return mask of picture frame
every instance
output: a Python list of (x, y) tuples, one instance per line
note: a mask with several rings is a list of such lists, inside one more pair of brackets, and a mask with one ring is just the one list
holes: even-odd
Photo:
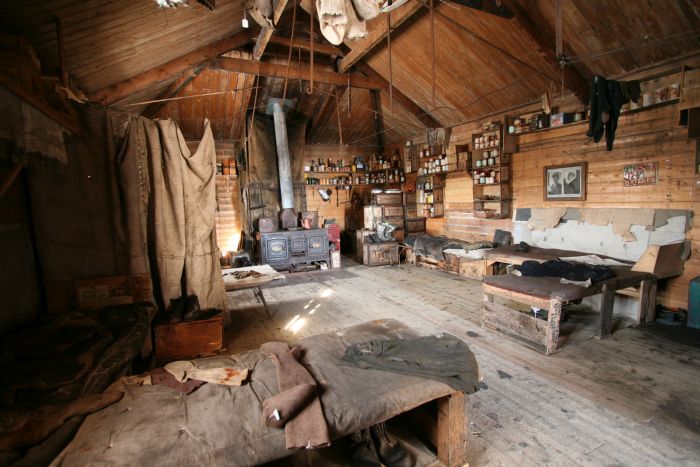
[(543, 189), (545, 201), (563, 201), (586, 200), (586, 162), (578, 162), (578, 163), (548, 166), (545, 166), (543, 172)]
[(657, 184), (658, 178), (658, 161), (639, 163), (631, 165), (626, 165), (623, 170), (623, 186), (628, 187), (633, 187), (645, 185), (653, 185)]

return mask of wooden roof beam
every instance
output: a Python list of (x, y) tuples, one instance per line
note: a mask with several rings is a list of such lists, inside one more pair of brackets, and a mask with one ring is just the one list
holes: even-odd
[(157, 100), (161, 100), (163, 101), (150, 103), (142, 113), (143, 116), (150, 117), (154, 117), (158, 112), (161, 109), (169, 102), (163, 99), (170, 99), (179, 95), (179, 94), (192, 80), (198, 76), (205, 67), (200, 65), (186, 71), (181, 78), (175, 80), (158, 96)]
[[(314, 52), (322, 55), (337, 56), (343, 56), (344, 54), (340, 49), (330, 44), (315, 42), (314, 45)], [(291, 39), (284, 37), (274, 35), (270, 37), (268, 44), (276, 45), (285, 47), (289, 47), (291, 43)], [(309, 40), (306, 38), (301, 38), (295, 37), (293, 44), (293, 48), (303, 50), (308, 52), (310, 51)]]
[[(439, 128), (444, 126), (440, 122), (435, 119), (427, 112), (395, 87), (393, 87), (392, 95), (395, 102), (402, 106), (405, 110), (413, 115), (424, 125), (428, 128)], [(355, 63), (355, 68), (370, 78), (382, 84), (380, 90), (389, 95), (390, 84), (378, 73), (364, 61), (359, 61)]]
[(202, 47), (184, 55), (132, 77), (101, 89), (90, 94), (91, 100), (99, 102), (105, 105), (110, 105), (146, 88), (151, 85), (183, 72), (197, 65), (215, 58), (224, 53), (250, 43), (251, 32), (246, 29), (225, 38)]
[[(289, 66), (289, 70), (286, 64), (279, 64), (227, 57), (222, 57), (212, 63), (212, 67), (232, 72), (242, 73), (257, 74), (264, 76), (285, 78), (288, 69), (288, 78), (293, 80), (296, 79), (308, 80), (310, 71), (308, 67)], [(383, 83), (375, 78), (367, 77), (356, 74), (349, 75), (321, 69), (314, 67), (314, 81), (339, 86), (347, 86), (349, 82), (351, 87), (370, 89), (382, 89)]]
[[(253, 58), (256, 62), (260, 60), (274, 31), (274, 27), (270, 26), (263, 27), (258, 36), (253, 52)], [(288, 0), (277, 0), (274, 8), (273, 17), (273, 25), (277, 25), (281, 17), (288, 2)]]
[[(388, 30), (385, 14), (380, 14), (377, 20), (370, 20), (367, 37), (352, 42), (346, 41), (345, 44), (352, 49), (344, 58), (339, 61), (338, 68), (339, 72), (343, 73), (369, 53), (379, 44), (387, 38)], [(413, 0), (393, 11), (390, 12), (391, 24), (392, 29), (395, 29), (417, 12), (424, 6), (422, 0)]]
[[(556, 56), (555, 39), (555, 30), (542, 18), (535, 18), (524, 8), (523, 8), (518, 0), (501, 0), (503, 5), (514, 14), (515, 19), (535, 42), (538, 46), (538, 52), (550, 66), (551, 70), (557, 74), (561, 73), (561, 68), (558, 64), (559, 57)], [(592, 76), (585, 77), (573, 64), (569, 64), (563, 67), (564, 77), (564, 85), (574, 93), (582, 103), (587, 103), (589, 88), (589, 83)]]

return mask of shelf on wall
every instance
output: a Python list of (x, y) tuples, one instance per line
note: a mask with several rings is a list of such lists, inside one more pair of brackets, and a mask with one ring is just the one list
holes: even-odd
[(350, 170), (344, 170), (340, 171), (306, 171), (303, 173), (308, 174), (363, 174), (366, 172), (362, 171), (357, 171), (353, 172)]

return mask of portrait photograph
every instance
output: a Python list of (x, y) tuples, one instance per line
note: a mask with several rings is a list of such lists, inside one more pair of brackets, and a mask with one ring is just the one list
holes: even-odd
[(544, 200), (585, 200), (586, 170), (585, 162), (565, 165), (550, 166), (544, 167)]

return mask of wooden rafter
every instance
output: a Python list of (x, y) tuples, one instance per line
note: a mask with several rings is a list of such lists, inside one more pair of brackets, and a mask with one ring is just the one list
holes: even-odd
[[(274, 31), (274, 26), (264, 26), (258, 36), (253, 52), (253, 60), (259, 61), (261, 58)], [(288, 2), (288, 0), (277, 0), (277, 4), (275, 6), (273, 14), (273, 24), (277, 25), (281, 17)]]
[[(407, 111), (413, 115), (424, 125), (428, 128), (438, 128), (443, 126), (428, 113), (394, 86), (392, 91), (394, 101), (403, 107)], [(357, 69), (368, 77), (378, 82), (382, 85), (379, 89), (389, 95), (390, 83), (380, 75), (364, 61), (360, 61), (354, 65)]]
[[(515, 19), (527, 33), (538, 44), (538, 52), (550, 66), (550, 70), (558, 75), (562, 74), (562, 69), (558, 63), (559, 58), (556, 53), (556, 37), (554, 29), (545, 21), (540, 18), (534, 18), (529, 11), (523, 8), (517, 0), (501, 0), (504, 6), (510, 10), (514, 15)], [(563, 67), (564, 78), (564, 86), (569, 89), (578, 97), (581, 102), (586, 102), (588, 93), (590, 76), (586, 77), (573, 65), (569, 64)]]
[(199, 64), (213, 59), (226, 52), (250, 43), (251, 32), (244, 30), (184, 55), (132, 77), (101, 89), (90, 94), (91, 100), (100, 102), (105, 105), (110, 105), (146, 88), (150, 85), (167, 79)]
[[(252, 60), (226, 57), (222, 57), (212, 63), (212, 67), (233, 72), (242, 73), (259, 74), (263, 76), (284, 78), (289, 69), (288, 79), (301, 79), (305, 80), (309, 78), (310, 69), (304, 66), (300, 67), (292, 66), (288, 69), (286, 64), (277, 64), (265, 62), (256, 62)], [(313, 72), (313, 79), (318, 82), (340, 86), (347, 86), (349, 81), (350, 86), (358, 88), (373, 89), (382, 89), (383, 83), (376, 79), (355, 74), (351, 75), (348, 80), (348, 75), (320, 69), (316, 67)]]
[[(375, 21), (365, 38), (346, 44), (353, 49), (348, 53), (339, 61), (338, 68), (339, 72), (345, 72), (383, 41), (385, 40), (388, 33), (388, 25), (381, 14), (379, 21)], [(396, 29), (405, 21), (417, 12), (422, 10), (423, 4), (423, 0), (411, 0), (411, 1), (395, 10), (390, 13), (391, 23), (392, 29)]]
[[(169, 99), (177, 96), (192, 80), (198, 76), (205, 67), (202, 64), (186, 71), (181, 78), (174, 81), (158, 96), (157, 100), (165, 99)], [(156, 115), (159, 110), (167, 104), (167, 100), (160, 102), (154, 102), (148, 105), (148, 106), (141, 114), (147, 117), (152, 117)]]
[[(333, 56), (344, 56), (343, 52), (338, 48), (330, 44), (315, 42), (314, 45), (314, 52), (319, 54)], [(290, 47), (290, 39), (282, 36), (272, 36), (269, 40), (268, 44), (276, 45), (286, 47)], [(304, 39), (305, 40), (295, 40), (292, 46), (296, 49), (301, 49), (308, 52), (310, 49), (308, 40)]]

